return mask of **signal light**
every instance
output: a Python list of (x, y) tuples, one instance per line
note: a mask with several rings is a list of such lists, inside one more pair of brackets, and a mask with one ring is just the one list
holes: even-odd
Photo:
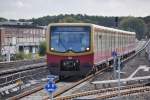
[(86, 48), (87, 51), (89, 51), (89, 48)]
[(51, 48), (51, 50), (54, 50), (54, 48)]

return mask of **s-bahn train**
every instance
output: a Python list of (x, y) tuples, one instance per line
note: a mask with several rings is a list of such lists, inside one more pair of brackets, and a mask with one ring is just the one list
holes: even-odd
[(135, 33), (106, 27), (88, 23), (53, 23), (48, 26), (47, 37), (46, 35), (47, 41), (47, 61), (48, 67), (52, 75), (59, 75), (60, 78), (68, 76), (77, 75), (84, 76), (88, 74), (94, 69), (100, 69), (104, 67), (108, 64), (110, 64), (109, 65), (113, 63), (112, 52), (114, 51), (121, 55), (122, 59), (131, 54), (135, 52)]

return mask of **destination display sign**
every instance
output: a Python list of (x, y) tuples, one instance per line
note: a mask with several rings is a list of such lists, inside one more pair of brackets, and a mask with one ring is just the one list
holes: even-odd
[(67, 31), (72, 32), (78, 32), (89, 31), (90, 29), (90, 27), (86, 26), (82, 27), (84, 26), (52, 26), (51, 29), (51, 31), (56, 32), (69, 32)]

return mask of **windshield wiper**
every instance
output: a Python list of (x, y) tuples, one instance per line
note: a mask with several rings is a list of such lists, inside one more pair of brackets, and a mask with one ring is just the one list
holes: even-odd
[(59, 44), (60, 42), (62, 46), (65, 50), (66, 52), (67, 49), (61, 40), (60, 36), (60, 32), (59, 34)]

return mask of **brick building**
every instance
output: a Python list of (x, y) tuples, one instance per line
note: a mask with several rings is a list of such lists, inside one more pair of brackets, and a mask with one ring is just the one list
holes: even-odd
[(38, 49), (40, 42), (45, 40), (45, 33), (46, 29), (43, 27), (36, 26), (32, 25), (32, 22), (1, 22), (0, 25), (0, 51), (2, 55), (4, 55), (8, 53), (13, 54), (17, 53), (15, 52), (35, 53), (39, 50)]

